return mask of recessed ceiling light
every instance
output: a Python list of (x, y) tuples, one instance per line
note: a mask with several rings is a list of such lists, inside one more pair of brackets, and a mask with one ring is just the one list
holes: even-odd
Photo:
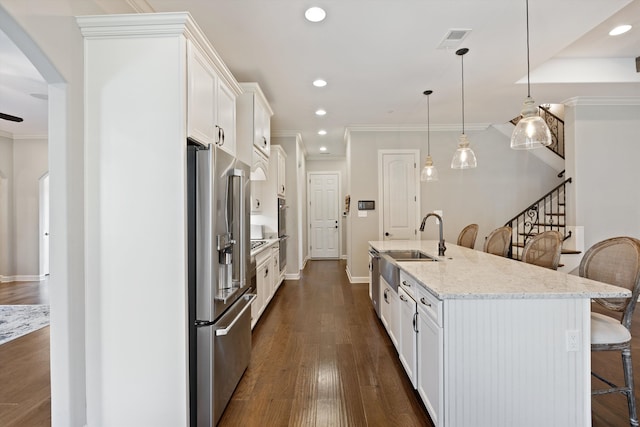
[(308, 21), (313, 22), (319, 22), (325, 19), (326, 15), (326, 13), (322, 8), (318, 7), (311, 7), (305, 11), (305, 17)]
[(313, 85), (317, 87), (323, 87), (327, 85), (327, 83), (325, 80), (321, 79), (317, 79), (313, 81)]
[(628, 25), (624, 24), (626, 25), (621, 25), (616, 27), (609, 32), (609, 35), (614, 36), (620, 35), (625, 33), (629, 31), (632, 27), (631, 25)]
[(319, 110), (316, 110), (315, 114), (319, 116), (323, 116), (327, 114), (326, 110), (322, 109), (317, 109)]
[(319, 130), (318, 133), (320, 135), (326, 135), (327, 133), (327, 131), (323, 129), (321, 130)]
[(327, 151), (327, 147), (323, 146), (321, 146), (320, 149), (321, 152), (323, 152)]

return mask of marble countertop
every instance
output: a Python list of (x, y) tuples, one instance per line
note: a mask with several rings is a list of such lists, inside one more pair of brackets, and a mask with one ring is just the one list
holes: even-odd
[(250, 251), (250, 256), (255, 256), (262, 252), (268, 248), (272, 247), (275, 243), (279, 242), (279, 239), (275, 238), (276, 239), (258, 239), (260, 240), (264, 240), (265, 244), (262, 245), (253, 250)]
[[(489, 299), (596, 298), (630, 297), (631, 292), (626, 289), (564, 273), (497, 256), (447, 243), (447, 249), (444, 257), (436, 257), (439, 262), (422, 262), (418, 261), (398, 262), (399, 267), (423, 285), (439, 299)], [(418, 249), (430, 255), (438, 254), (437, 241), (369, 241), (369, 245), (380, 252), (395, 250)]]

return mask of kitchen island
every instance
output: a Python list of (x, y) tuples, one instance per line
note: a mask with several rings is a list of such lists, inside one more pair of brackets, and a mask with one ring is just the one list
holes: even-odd
[[(370, 247), (382, 253), (395, 250), (420, 250), (438, 260), (397, 262), (400, 272), (399, 299), (386, 298), (392, 291), (388, 287), (383, 304), (398, 301), (399, 308), (391, 311), (399, 324), (397, 348), (403, 365), (411, 377), (411, 369), (407, 368), (406, 341), (415, 339), (415, 385), (436, 425), (449, 427), (468, 426), (504, 427), (519, 426), (591, 426), (590, 333), (591, 298), (630, 297), (629, 290), (449, 244), (444, 257), (438, 257), (437, 241), (370, 241)], [(407, 301), (415, 302), (414, 325), (408, 325), (401, 313)], [(381, 287), (387, 284), (381, 279)]]

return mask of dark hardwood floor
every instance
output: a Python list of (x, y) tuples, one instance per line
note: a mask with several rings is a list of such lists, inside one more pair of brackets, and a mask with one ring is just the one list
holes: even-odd
[(404, 373), (393, 346), (382, 326), (375, 316), (368, 298), (368, 284), (348, 284), (344, 262), (332, 261), (309, 261), (300, 281), (285, 281), (258, 323), (253, 334), (253, 351), (250, 364), (220, 422), (219, 426), (392, 426), (433, 426)]
[[(344, 261), (309, 261), (299, 281), (285, 281), (260, 320), (253, 333), (253, 352), (251, 362), (220, 422), (219, 426), (432, 426), (431, 422), (405, 375), (392, 345), (368, 301), (368, 284), (348, 284)], [(49, 326), (0, 346), (0, 427), (31, 427), (50, 426)], [(621, 395), (594, 396), (592, 415), (594, 427), (623, 427), (629, 425), (626, 399)], [(48, 286), (46, 282), (0, 283), (0, 304), (33, 304), (48, 303)], [(619, 353), (593, 353), (592, 364), (595, 370), (621, 383), (622, 373)], [(636, 384), (640, 384), (640, 310), (635, 310), (633, 328), (633, 349)]]
[[(0, 346), (0, 427), (42, 427), (51, 425), (50, 382), (50, 339), (48, 326), (11, 341)], [(0, 305), (49, 304), (48, 280), (39, 282), (18, 282), (0, 283)]]

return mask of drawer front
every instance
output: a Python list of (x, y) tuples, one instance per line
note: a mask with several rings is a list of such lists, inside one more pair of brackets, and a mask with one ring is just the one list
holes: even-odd
[(418, 289), (417, 296), (416, 300), (418, 308), (424, 311), (431, 318), (436, 322), (439, 327), (443, 327), (443, 302), (437, 298), (426, 289), (422, 285)]
[(400, 270), (400, 284), (405, 292), (411, 296), (415, 300), (419, 299), (417, 296), (418, 288), (422, 286), (410, 276), (404, 272), (405, 271)]

